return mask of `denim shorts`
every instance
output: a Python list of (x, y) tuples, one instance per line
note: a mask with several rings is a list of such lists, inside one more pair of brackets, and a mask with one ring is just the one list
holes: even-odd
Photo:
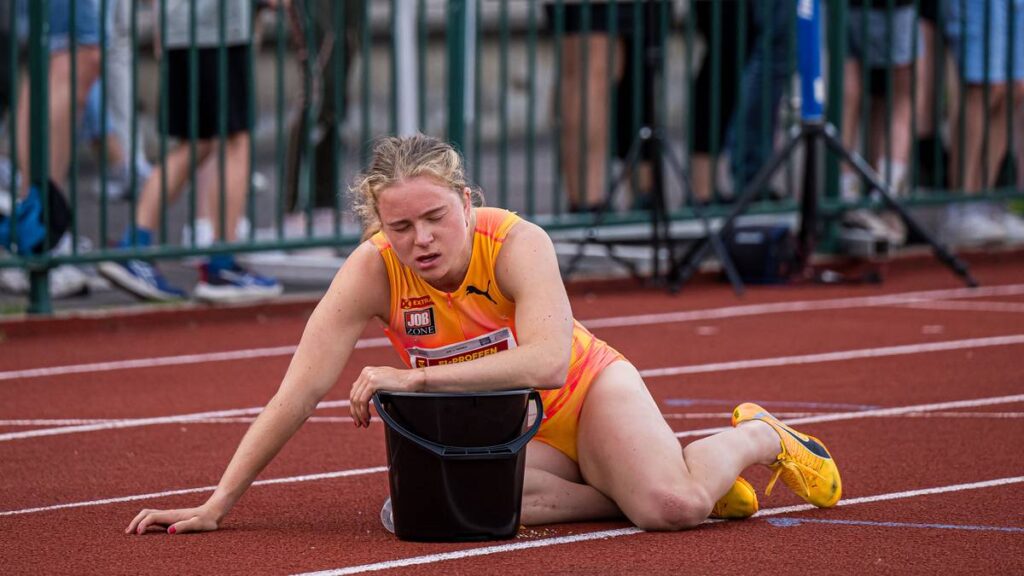
[[(914, 41), (917, 22), (916, 9), (912, 6), (894, 8), (891, 12), (881, 9), (850, 7), (847, 18), (849, 57), (859, 60), (868, 68), (884, 68), (890, 66), (903, 66), (912, 63), (916, 57)], [(891, 46), (889, 34), (890, 26), (888, 21), (891, 15)]]
[[(96, 45), (100, 44), (99, 21), (99, 1), (108, 1), (112, 0), (75, 0), (75, 7), (76, 14), (74, 35), (78, 45)], [(50, 38), (50, 52), (67, 50), (71, 42), (71, 0), (50, 0), (49, 30)]]
[[(946, 33), (950, 41), (952, 51), (960, 65), (961, 76), (967, 83), (983, 83), (986, 79), (986, 64), (988, 82), (1003, 83), (1008, 81), (1007, 73), (1010, 62), (1010, 11), (1012, 6), (1013, 62), (1009, 77), (1015, 80), (1024, 80), (1024, 0), (946, 0)], [(985, 11), (986, 2), (989, 6), (988, 28), (986, 32)], [(986, 58), (986, 44), (988, 53)]]

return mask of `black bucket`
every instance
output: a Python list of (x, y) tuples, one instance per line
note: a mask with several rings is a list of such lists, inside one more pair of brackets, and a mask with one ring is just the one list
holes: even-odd
[[(377, 411), (386, 424), (386, 438), (394, 529), (396, 536), (403, 540), (426, 541), (469, 541), (512, 538), (516, 535), (519, 525), (525, 465), (525, 446), (538, 430), (543, 416), (540, 394), (529, 389), (478, 393), (402, 393), (379, 391), (372, 398)], [(535, 402), (537, 414), (533, 423), (527, 427), (530, 400)]]

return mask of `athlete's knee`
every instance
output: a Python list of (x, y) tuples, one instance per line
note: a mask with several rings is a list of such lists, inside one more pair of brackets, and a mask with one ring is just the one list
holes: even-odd
[(641, 501), (629, 515), (631, 521), (641, 529), (653, 531), (674, 531), (694, 527), (706, 519), (713, 505), (702, 490), (686, 490), (651, 487), (641, 497)]

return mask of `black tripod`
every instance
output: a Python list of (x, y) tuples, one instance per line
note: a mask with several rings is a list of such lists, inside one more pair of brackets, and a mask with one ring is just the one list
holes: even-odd
[[(663, 137), (647, 125), (640, 129), (632, 142), (624, 164), (625, 168), (611, 187), (608, 197), (596, 214), (591, 226), (587, 229), (585, 239), (580, 243), (577, 253), (570, 262), (566, 274), (571, 274), (582, 257), (586, 244), (604, 245), (609, 250), (609, 257), (628, 268), (634, 277), (640, 277), (635, 265), (631, 262), (618, 258), (613, 252), (616, 241), (598, 239), (597, 230), (603, 222), (608, 209), (612, 204), (615, 194), (637, 164), (641, 147), (646, 143), (655, 147), (655, 159), (665, 161), (675, 175), (684, 192), (693, 190), (687, 173)], [(651, 190), (651, 234), (649, 242), (653, 252), (652, 278), (660, 278), (659, 258), (662, 247), (667, 247), (670, 259), (674, 261), (674, 248), (676, 241), (671, 236), (670, 223), (663, 186), (658, 185)], [(700, 222), (703, 233), (698, 242), (714, 251), (737, 296), (744, 294), (744, 286), (721, 237), (726, 228), (723, 224), (717, 231), (713, 229), (705, 212), (698, 202), (692, 202), (692, 210)], [(674, 262), (666, 277), (673, 287), (675, 266)]]
[[(844, 160), (850, 163), (869, 183), (872, 189), (878, 191), (887, 206), (897, 213), (912, 233), (918, 235), (930, 245), (936, 257), (971, 287), (977, 286), (966, 265), (932, 237), (900, 203), (879, 175), (857, 154), (846, 150), (838, 137), (836, 128), (831, 123), (806, 121), (792, 130), (786, 143), (765, 165), (739, 195), (733, 208), (722, 224), (719, 233), (727, 234), (736, 220), (749, 206), (777, 170), (801, 142), (807, 142), (807, 155), (803, 198), (801, 202), (801, 222), (798, 235), (797, 269), (805, 271), (817, 242), (818, 198), (815, 189), (815, 147), (820, 139)], [(678, 261), (673, 262), (668, 274), (670, 288), (674, 293), (693, 275), (702, 260), (708, 256), (711, 242), (709, 238), (704, 238), (691, 245)]]
[[(966, 265), (925, 231), (916, 220), (899, 202), (892, 191), (863, 158), (844, 147), (834, 126), (823, 119), (823, 109), (816, 86), (821, 81), (820, 66), (820, 0), (812, 0), (802, 4), (797, 11), (797, 33), (800, 50), (799, 64), (802, 88), (802, 123), (791, 130), (787, 142), (759, 171), (738, 197), (735, 204), (719, 230), (719, 234), (728, 234), (736, 219), (745, 211), (798, 144), (806, 143), (807, 156), (804, 177), (804, 191), (801, 203), (801, 221), (798, 235), (797, 270), (806, 271), (817, 240), (818, 204), (816, 173), (816, 147), (820, 140), (843, 160), (850, 163), (870, 185), (870, 190), (877, 190), (886, 205), (898, 214), (910, 232), (924, 239), (931, 247), (935, 256), (971, 287), (977, 286)], [(712, 238), (706, 237), (691, 245), (681, 258), (673, 262), (668, 274), (670, 289), (675, 293), (692, 276), (712, 248), (718, 251)]]

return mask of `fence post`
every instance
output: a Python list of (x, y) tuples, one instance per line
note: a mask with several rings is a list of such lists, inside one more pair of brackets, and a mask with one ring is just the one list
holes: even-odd
[[(48, 149), (49, 98), (48, 89), (49, 54), (49, 0), (29, 2), (29, 78), (31, 98), (29, 102), (30, 184), (38, 189), (43, 209), (43, 220), (48, 229), (50, 215), (48, 173), (49, 160)], [(28, 313), (33, 314), (48, 314), (52, 312), (49, 290), (49, 266), (45, 261), (38, 265), (29, 264), (28, 271), (30, 284)]]
[(447, 139), (458, 151), (463, 152), (465, 141), (465, 39), (467, 15), (466, 8), (466, 0), (449, 0), (449, 4), (446, 36), (447, 40), (447, 76), (448, 122)]
[[(844, 83), (843, 73), (846, 54), (846, 29), (847, 23), (846, 2), (833, 0), (829, 2), (827, 13), (828, 68), (829, 72), (826, 111), (826, 120), (841, 131), (842, 127), (842, 109), (844, 105)], [(826, 160), (825, 185), (825, 196), (830, 199), (838, 198), (839, 162), (834, 154), (828, 154)]]

